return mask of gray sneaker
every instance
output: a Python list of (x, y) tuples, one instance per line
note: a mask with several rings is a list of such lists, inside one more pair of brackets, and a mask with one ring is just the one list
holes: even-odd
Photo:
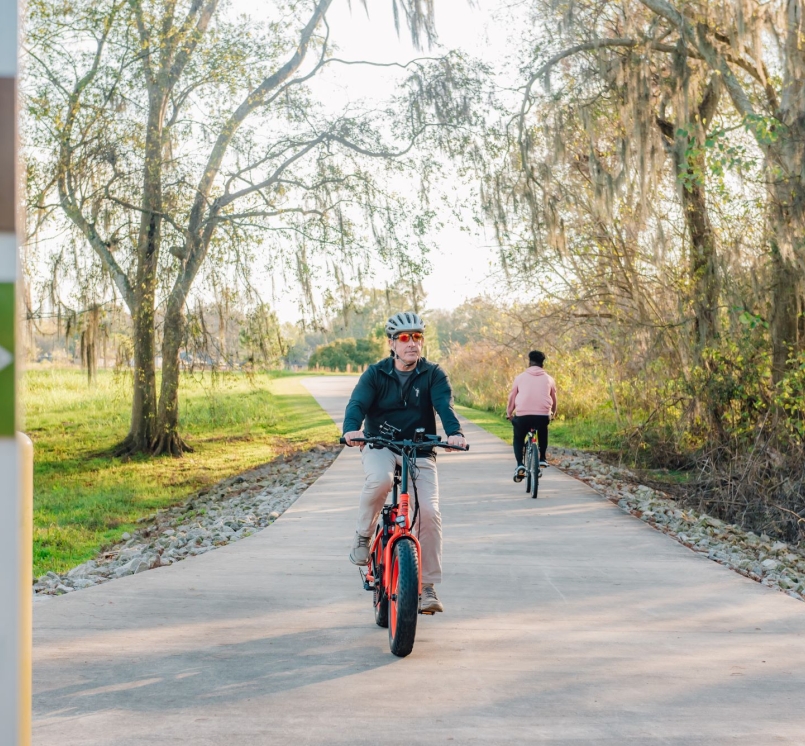
[(369, 537), (364, 537), (356, 532), (351, 552), (350, 553), (349, 558), (352, 563), (359, 566), (365, 566), (369, 564), (370, 552), (369, 546), (370, 541)]
[(434, 584), (423, 584), (420, 606), (420, 612), (427, 614), (432, 614), (436, 612), (443, 612), (444, 608), (435, 591)]
[(513, 477), (513, 481), (517, 483), (521, 482), (525, 478), (526, 472), (526, 468), (522, 465), (518, 465), (515, 470)]

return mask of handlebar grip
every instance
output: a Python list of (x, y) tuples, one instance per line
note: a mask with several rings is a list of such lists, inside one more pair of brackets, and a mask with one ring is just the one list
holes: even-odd
[[(366, 439), (362, 438), (356, 438), (352, 439), (353, 444), (354, 443), (363, 443), (368, 442)], [(343, 445), (347, 445), (346, 439), (342, 436), (339, 440), (339, 443)]]
[(446, 443), (442, 445), (441, 443), (442, 447), (453, 450), (465, 451), (469, 451), (470, 447), (469, 444), (462, 446), (451, 445)]
[(344, 437), (340, 437), (339, 442), (340, 444), (345, 445), (346, 445), (346, 440)]

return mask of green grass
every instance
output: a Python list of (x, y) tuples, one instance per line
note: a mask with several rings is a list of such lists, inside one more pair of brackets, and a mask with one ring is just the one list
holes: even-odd
[[(549, 446), (549, 454), (551, 445), (604, 454), (610, 454), (619, 460), (626, 454), (619, 452), (618, 447), (622, 441), (619, 429), (613, 415), (603, 412), (600, 416), (569, 420), (557, 419), (550, 425)], [(510, 422), (497, 413), (464, 406), (456, 405), (457, 412), (485, 430), (510, 443), (512, 438), (512, 428)], [(683, 487), (692, 481), (692, 472), (663, 468), (648, 468), (645, 464), (637, 468), (637, 473), (657, 486), (670, 488)], [(627, 464), (632, 467), (636, 466), (627, 458)]]
[[(559, 418), (550, 425), (549, 444), (562, 447), (594, 451), (611, 451), (617, 441), (618, 429), (614, 417), (601, 416), (568, 420)], [(505, 417), (494, 412), (458, 405), (455, 410), (472, 422), (507, 442), (511, 442), (512, 434), (512, 425)]]
[(182, 434), (195, 450), (178, 460), (171, 457), (122, 459), (104, 455), (128, 433), (130, 380), (101, 370), (96, 384), (88, 388), (84, 375), (75, 370), (31, 370), (22, 377), (22, 391), (26, 428), (35, 446), (34, 551), (34, 574), (38, 576), (49, 570), (63, 571), (94, 556), (103, 546), (115, 542), (141, 518), (181, 501), (201, 488), (270, 460), (280, 453), (322, 442), (333, 443), (339, 434), (336, 427), (294, 375), (258, 375), (250, 379), (241, 374), (228, 374), (185, 376), (180, 393)]

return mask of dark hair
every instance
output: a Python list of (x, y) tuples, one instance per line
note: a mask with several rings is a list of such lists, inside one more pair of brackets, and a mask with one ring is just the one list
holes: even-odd
[(530, 363), (541, 367), (545, 361), (546, 357), (544, 353), (538, 350), (533, 350), (529, 352), (528, 358)]

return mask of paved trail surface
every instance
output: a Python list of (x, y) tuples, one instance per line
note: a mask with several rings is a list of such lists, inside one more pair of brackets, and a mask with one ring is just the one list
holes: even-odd
[[(252, 537), (198, 557), (35, 605), (35, 745), (65, 746), (172, 744), (231, 746), (287, 744), (659, 744), (805, 744), (805, 604), (743, 578), (694, 553), (617, 509), (583, 484), (549, 468), (536, 502), (510, 481), (512, 463), (507, 445), (469, 424), (470, 453), (439, 458), (445, 536), (445, 580), (439, 590), (448, 612), (420, 620), (413, 655), (401, 660), (389, 654), (386, 633), (373, 624), (370, 599), (347, 559), (362, 474), (357, 449), (349, 449), (273, 526)], [(338, 422), (354, 378), (310, 378), (305, 384)]]

